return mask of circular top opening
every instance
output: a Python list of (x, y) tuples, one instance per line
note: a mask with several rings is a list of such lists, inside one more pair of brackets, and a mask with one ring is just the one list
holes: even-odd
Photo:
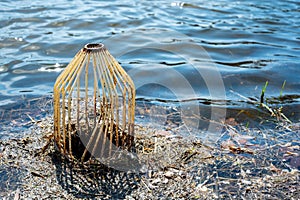
[(104, 44), (100, 43), (89, 43), (84, 46), (84, 50), (89, 52), (94, 51), (99, 51), (103, 49), (104, 49)]

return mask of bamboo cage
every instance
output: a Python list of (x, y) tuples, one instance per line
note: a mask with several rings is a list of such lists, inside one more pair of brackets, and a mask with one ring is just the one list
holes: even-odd
[(56, 80), (54, 87), (54, 139), (57, 147), (60, 152), (71, 160), (75, 160), (86, 163), (96, 159), (102, 162), (114, 155), (118, 151), (130, 151), (133, 145), (134, 135), (135, 86), (131, 79), (120, 65), (108, 51), (102, 43), (96, 44), (88, 44), (76, 54), (74, 58)]

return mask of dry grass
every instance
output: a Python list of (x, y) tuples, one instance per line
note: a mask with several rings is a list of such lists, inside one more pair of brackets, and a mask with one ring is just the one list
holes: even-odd
[(170, 130), (155, 130), (148, 127), (136, 126), (135, 146), (140, 162), (140, 173), (136, 174), (116, 171), (105, 167), (83, 168), (73, 165), (62, 158), (51, 144), (44, 154), (40, 153), (41, 148), (46, 144), (46, 140), (41, 136), (52, 132), (52, 120), (46, 117), (42, 121), (38, 122), (32, 134), (23, 138), (0, 141), (0, 196), (15, 199), (32, 198), (43, 199), (50, 198), (73, 199), (87, 198), (110, 199), (215, 199), (223, 198), (230, 199), (300, 199), (299, 185), (299, 141), (292, 138), (299, 138), (300, 131), (299, 124), (290, 125), (288, 130), (282, 126), (277, 130), (268, 130), (248, 129), (242, 126), (224, 125), (224, 133), (216, 146), (209, 146), (198, 140), (184, 138), (177, 136)]
[[(229, 118), (224, 122), (222, 134), (213, 146), (198, 139), (182, 137), (176, 134), (176, 126), (170, 126), (166, 129), (153, 128), (135, 125), (135, 149), (139, 159), (139, 173), (131, 173), (121, 172), (104, 166), (90, 167), (75, 165), (65, 160), (55, 148), (54, 143), (51, 143), (44, 153), (40, 153), (47, 142), (47, 135), (53, 134), (53, 120), (46, 111), (51, 109), (52, 101), (47, 99), (36, 99), (18, 107), (22, 110), (10, 110), (10, 122), (26, 129), (33, 124), (30, 134), (23, 135), (14, 139), (0, 139), (0, 198), (5, 199), (53, 199), (57, 198), (64, 199), (81, 199), (85, 198), (108, 199), (217, 199), (221, 198), (228, 199), (300, 199), (300, 184), (299, 176), (300, 158), (300, 123), (277, 122), (276, 128), (268, 129), (248, 128), (238, 123), (233, 118)], [(38, 109), (31, 109), (32, 104), (39, 107)], [(8, 127), (15, 126), (8, 123), (4, 125)]]

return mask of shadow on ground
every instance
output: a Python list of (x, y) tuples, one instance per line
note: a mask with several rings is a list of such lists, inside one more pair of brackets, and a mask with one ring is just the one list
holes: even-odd
[(86, 166), (79, 166), (72, 163), (63, 157), (57, 152), (53, 152), (50, 156), (51, 156), (53, 163), (56, 167), (56, 177), (58, 182), (64, 190), (71, 194), (77, 198), (94, 198), (99, 197), (102, 199), (106, 198), (113, 199), (124, 199), (126, 195), (128, 195), (137, 188), (140, 181), (140, 175), (135, 173), (122, 172), (108, 167), (104, 165)]

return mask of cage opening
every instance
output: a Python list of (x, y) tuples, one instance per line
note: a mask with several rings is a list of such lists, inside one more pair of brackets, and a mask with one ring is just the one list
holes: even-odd
[(100, 43), (89, 43), (85, 45), (83, 49), (83, 51), (91, 52), (92, 51), (100, 51), (105, 49), (104, 44)]

